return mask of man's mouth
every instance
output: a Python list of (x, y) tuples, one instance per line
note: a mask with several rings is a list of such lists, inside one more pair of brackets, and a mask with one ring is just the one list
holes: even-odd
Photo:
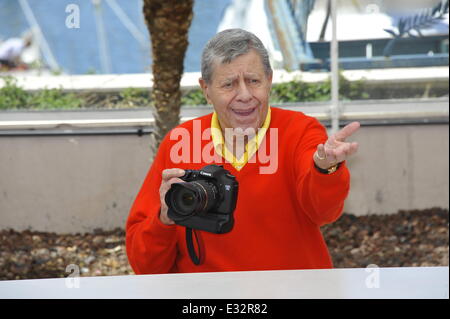
[(256, 109), (256, 107), (249, 109), (232, 109), (232, 112), (237, 115), (240, 116), (248, 116), (252, 114)]

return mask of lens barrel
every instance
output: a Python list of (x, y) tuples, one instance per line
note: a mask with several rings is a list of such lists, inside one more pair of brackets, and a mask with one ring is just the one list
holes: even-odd
[(217, 204), (218, 200), (218, 191), (215, 185), (204, 180), (199, 180), (191, 182), (174, 183), (166, 195), (166, 204), (170, 207), (172, 207), (178, 218), (184, 219), (197, 214), (205, 214)]

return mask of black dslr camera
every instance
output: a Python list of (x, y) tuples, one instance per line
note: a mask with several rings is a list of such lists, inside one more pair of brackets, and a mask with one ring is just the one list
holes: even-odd
[(208, 165), (199, 170), (185, 170), (185, 174), (181, 178), (184, 182), (176, 183), (172, 184), (165, 196), (165, 201), (168, 207), (168, 217), (173, 220), (176, 224), (184, 226), (188, 228), (196, 229), (218, 234), (230, 232), (234, 224), (233, 212), (236, 206), (238, 190), (238, 183), (233, 175), (231, 174), (221, 166), (215, 165)]

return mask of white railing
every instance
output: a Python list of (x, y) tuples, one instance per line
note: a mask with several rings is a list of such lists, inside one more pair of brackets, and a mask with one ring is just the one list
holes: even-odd
[[(133, 298), (192, 299), (347, 299), (423, 299), (449, 299), (449, 267), (424, 267), (380, 268), (372, 265), (366, 268), (309, 270), (254, 271), (189, 274), (111, 276), (95, 277), (76, 277), (70, 276), (66, 278), (29, 280), (0, 281), (0, 299), (16, 298), (43, 299), (53, 298), (62, 299), (118, 298), (123, 299)], [(218, 312), (227, 310), (219, 307)]]
[[(155, 122), (150, 108), (128, 110), (98, 110), (70, 111), (8, 112), (0, 113), (0, 130), (29, 129), (58, 129), (68, 127), (75, 129), (88, 127), (92, 128), (99, 127), (125, 126), (139, 127), (152, 126)], [(340, 121), (347, 121), (357, 120), (362, 121), (378, 121), (382, 123), (393, 119), (412, 120), (425, 123), (431, 119), (440, 119), (448, 122), (449, 112), (449, 98), (429, 99), (420, 100), (416, 99), (406, 100), (375, 100), (344, 102), (340, 102)], [(321, 103), (291, 103), (280, 107), (284, 108), (299, 111), (316, 118), (321, 121), (331, 121), (331, 116), (328, 102)], [(202, 106), (204, 107), (181, 108), (181, 123), (212, 112), (212, 107)]]

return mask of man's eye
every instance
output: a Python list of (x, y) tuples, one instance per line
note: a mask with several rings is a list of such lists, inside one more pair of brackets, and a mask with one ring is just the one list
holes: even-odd
[(257, 79), (250, 79), (249, 82), (253, 84), (255, 84), (259, 83), (259, 80)]
[(223, 86), (225, 88), (231, 88), (232, 87), (232, 83), (230, 82), (226, 82), (228, 83), (224, 83)]

